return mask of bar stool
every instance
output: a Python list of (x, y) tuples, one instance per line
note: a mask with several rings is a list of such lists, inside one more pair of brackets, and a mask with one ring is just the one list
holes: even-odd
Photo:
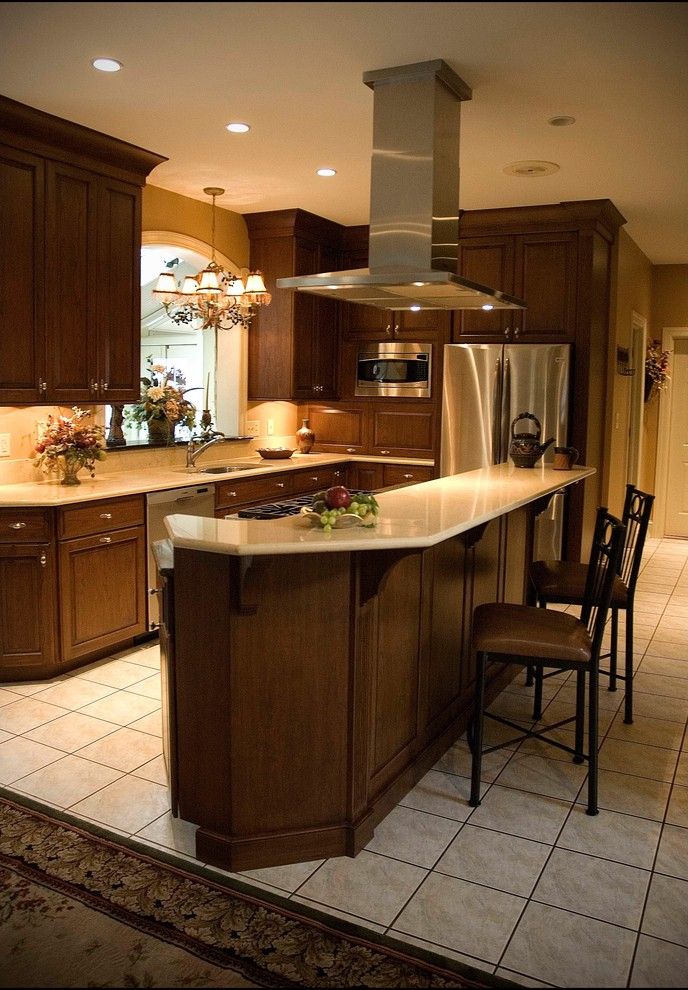
[[(611, 635), (610, 652), (601, 654), (600, 660), (609, 659), (609, 670), (600, 667), (600, 674), (609, 678), (609, 691), (615, 691), (617, 678), (624, 681), (626, 686), (624, 720), (627, 725), (633, 723), (633, 614), (635, 589), (655, 496), (643, 492), (627, 484), (621, 522), (626, 526), (626, 536), (617, 579), (614, 583), (611, 602)], [(533, 562), (530, 573), (538, 605), (545, 608), (549, 603), (582, 605), (587, 569), (585, 564), (567, 561), (542, 560)], [(617, 674), (618, 636), (618, 615), (621, 610), (626, 611), (625, 656), (625, 674)], [(556, 670), (546, 673), (540, 668), (534, 675), (535, 684), (533, 718), (538, 720), (541, 716), (543, 679), (556, 673)], [(529, 669), (528, 684), (533, 680)]]
[[(587, 571), (580, 619), (567, 613), (530, 606), (504, 603), (483, 604), (474, 609), (473, 646), (476, 652), (476, 681), (474, 710), (468, 736), (472, 754), (471, 807), (480, 805), (480, 782), (482, 755), (527, 738), (538, 738), (572, 754), (575, 762), (589, 761), (587, 814), (597, 815), (598, 749), (598, 673), (600, 650), (614, 583), (622, 554), (625, 529), (622, 523), (604, 509), (599, 509), (597, 516), (592, 549)], [(488, 662), (534, 666), (538, 672), (544, 667), (577, 671), (575, 715), (540, 729), (527, 729), (501, 716), (484, 711), (485, 676)], [(496, 745), (483, 749), (483, 724), (486, 717), (517, 730), (518, 736)], [(575, 749), (550, 737), (547, 732), (575, 721)], [(588, 677), (588, 753), (584, 753), (585, 685), (586, 673)]]

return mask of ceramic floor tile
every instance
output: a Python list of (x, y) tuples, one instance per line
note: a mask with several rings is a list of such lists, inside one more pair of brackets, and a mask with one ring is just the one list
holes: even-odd
[[(471, 774), (472, 756), (466, 741), (459, 741), (443, 755), (433, 769), (470, 778)], [(514, 751), (510, 749), (505, 749), (483, 755), (481, 767), (481, 780), (492, 783), (511, 757)]]
[(16, 693), (8, 691), (0, 687), (0, 707), (4, 707), (4, 706), (17, 701), (20, 700), (20, 696)]
[(353, 859), (344, 857), (328, 860), (311, 876), (299, 890), (301, 896), (380, 924), (390, 924), (427, 874), (424, 869), (371, 853), (364, 850)]
[(679, 878), (688, 881), (688, 829), (669, 824), (665, 824), (663, 828), (656, 860), (654, 867), (655, 872)]
[[(608, 713), (616, 713), (624, 698), (623, 683), (619, 684), (616, 691), (607, 690), (604, 681), (600, 680), (599, 700), (598, 704), (600, 720), (600, 726), (608, 724), (610, 720)], [(557, 705), (557, 710), (562, 709), (562, 714), (556, 716), (555, 721), (569, 714), (575, 714), (576, 694), (575, 684), (567, 682), (559, 691), (549, 706), (544, 709), (543, 715), (544, 721), (553, 721), (550, 709)], [(564, 711), (564, 706), (568, 707), (568, 712)]]
[(131, 771), (133, 775), (167, 786), (168, 782), (167, 772), (163, 756), (159, 755), (150, 761), (142, 765)]
[[(375, 923), (364, 917), (340, 910), (329, 905), (320, 903), (297, 894), (289, 895), (289, 901), (304, 905), (310, 908), (347, 922), (355, 924), (369, 930), (382, 934), (387, 930), (385, 925)], [(273, 893), (275, 889), (272, 885), (264, 884), (254, 878), (250, 882)], [(235, 874), (234, 877), (245, 881), (241, 874)]]
[(646, 777), (657, 780), (672, 781), (678, 755), (676, 751), (643, 745), (612, 738), (606, 738), (601, 747), (599, 755), (599, 764), (601, 769), (616, 770), (624, 769), (628, 773)]
[(680, 755), (676, 770), (674, 784), (688, 787), (688, 752), (683, 751)]
[(170, 807), (168, 788), (140, 778), (127, 775), (104, 787), (96, 793), (70, 806), (70, 810), (76, 814), (82, 814), (105, 824), (133, 833), (137, 832), (164, 814)]
[(547, 905), (530, 902), (501, 961), (501, 966), (560, 987), (625, 987), (631, 964), (636, 937), (635, 933), (624, 928)]
[(623, 712), (618, 713), (608, 731), (608, 737), (620, 739), (630, 742), (663, 748), (679, 750), (685, 729), (682, 724), (678, 722), (646, 717), (639, 715), (634, 710), (634, 720), (632, 724), (626, 724), (623, 720)]
[(453, 877), (433, 873), (428, 877), (397, 918), (389, 933), (403, 932), (494, 963), (498, 961), (526, 903), (523, 898)]
[(14, 738), (14, 734), (4, 730), (0, 730), (0, 743), (1, 743), (12, 738)]
[(116, 731), (116, 727), (113, 723), (94, 718), (83, 713), (71, 712), (55, 720), (26, 733), (27, 738), (48, 744), (66, 752), (73, 752), (95, 741)]
[(686, 655), (686, 647), (685, 643), (678, 643), (668, 642), (656, 637), (650, 641), (645, 652), (650, 655), (655, 655), (668, 658), (679, 659), (685, 659)]
[(471, 824), (500, 831), (545, 843), (554, 844), (570, 808), (570, 803), (555, 798), (493, 784), (482, 799), (481, 805), (474, 809), (470, 820)]
[(115, 655), (115, 659), (122, 660), (150, 668), (156, 669), (160, 670), (160, 648), (158, 642), (148, 647), (134, 647), (127, 650), (121, 651)]
[(0, 743), (0, 783), (9, 784), (26, 776), (36, 770), (62, 758), (65, 754), (59, 750), (19, 736), (11, 737), (6, 741)]
[(159, 709), (160, 704), (157, 700), (121, 691), (88, 705), (82, 709), (82, 713), (123, 726), (129, 725), (139, 719)]
[(147, 678), (132, 685), (126, 689), (128, 692), (160, 700), (161, 696), (161, 682), (159, 674), (155, 674)]
[(629, 986), (634, 988), (685, 987), (688, 970), (688, 949), (662, 940), (641, 934), (638, 943)]
[(432, 868), (462, 826), (458, 822), (406, 807), (396, 807), (376, 826), (374, 836), (365, 848), (371, 851), (423, 867)]
[(658, 696), (642, 693), (634, 694), (633, 703), (633, 714), (640, 716), (675, 721), (684, 725), (688, 716), (688, 702), (682, 699), (676, 699), (664, 696)]
[(20, 791), (49, 802), (56, 807), (67, 808), (111, 783), (122, 776), (120, 772), (91, 762), (72, 755), (68, 755), (57, 761), (22, 778), (14, 783), (14, 787)]
[(549, 845), (495, 831), (466, 824), (434, 867), (435, 871), (525, 897), (529, 896), (552, 849)]
[(547, 863), (532, 895), (533, 900), (636, 930), (640, 922), (647, 889), (651, 877), (650, 871), (556, 847)]
[(512, 971), (502, 967), (497, 967), (494, 972), (495, 977), (509, 980), (518, 986), (538, 988), (544, 988), (551, 987), (552, 985)]
[(147, 667), (122, 660), (111, 660), (104, 662), (100, 662), (92, 667), (82, 670), (77, 676), (82, 679), (120, 689), (124, 688), (150, 677), (150, 671)]
[(128, 728), (121, 728), (102, 739), (88, 745), (78, 751), (80, 757), (126, 772), (130, 772), (148, 762), (162, 753), (162, 746), (161, 741), (151, 735)]
[[(519, 756), (534, 755), (545, 759), (563, 761), (567, 763), (572, 762), (572, 754), (560, 749), (543, 739), (529, 738), (523, 741), (518, 750)], [(561, 742), (573, 749), (575, 744), (575, 732), (569, 726), (565, 726), (547, 731), (548, 738)]]
[(652, 869), (661, 830), (660, 822), (603, 809), (597, 816), (587, 815), (583, 805), (575, 805), (557, 842), (558, 847), (597, 856), (643, 869)]
[(576, 764), (559, 760), (546, 759), (540, 756), (519, 751), (512, 758), (496, 780), (500, 785), (574, 801), (587, 775), (587, 764)]
[[(634, 679), (634, 692), (639, 693), (644, 693), (688, 700), (688, 682), (681, 679), (659, 675), (637, 673)], [(688, 654), (688, 645), (686, 645), (684, 655)]]
[(137, 730), (161, 737), (162, 733), (161, 712), (162, 711), (158, 710), (131, 723), (129, 727)]
[(655, 873), (652, 878), (646, 907), (641, 927), (643, 933), (667, 940), (688, 947), (688, 881)]
[(292, 893), (302, 886), (305, 882), (322, 864), (323, 860), (304, 862), (260, 869), (256, 870), (242, 871), (239, 875), (244, 878), (255, 879), (274, 887)]
[(46, 703), (32, 697), (20, 698), (0, 708), (0, 728), (15, 734), (21, 734), (52, 721), (66, 714), (66, 709)]
[(649, 655), (645, 655), (639, 667), (639, 672), (667, 676), (688, 678), (688, 660), (677, 659), (673, 659)]
[(393, 935), (388, 932), (389, 936), (406, 944), (411, 945), (436, 954), (444, 958), (455, 961), (478, 970), (482, 973), (492, 973), (494, 968), (493, 964), (469, 955), (455, 951), (444, 946), (439, 946), (427, 940), (418, 938), (404, 932), (394, 931)]
[(195, 859), (195, 836), (198, 826), (194, 824), (172, 816), (171, 812), (167, 811), (164, 815), (142, 828), (136, 833), (135, 838), (150, 841), (168, 849), (178, 852)]
[(399, 803), (403, 806), (458, 821), (465, 821), (473, 810), (469, 805), (470, 781), (466, 778), (431, 770), (425, 776)]
[(671, 824), (683, 827), (688, 827), (688, 787), (677, 785), (675, 784), (672, 790), (667, 811), (666, 821)]
[(114, 688), (88, 681), (83, 680), (76, 675), (50, 687), (35, 696), (37, 700), (53, 704), (72, 711), (77, 710), (114, 692)]
[(4, 683), (2, 686), (3, 690), (7, 690), (14, 694), (24, 697), (29, 697), (40, 693), (50, 686), (59, 683), (61, 679), (61, 677), (38, 682), (28, 682)]
[[(600, 809), (607, 809), (659, 821), (663, 819), (667, 805), (671, 786), (668, 782), (658, 781), (628, 773), (602, 770), (599, 771), (598, 790), (598, 802)], [(584, 805), (587, 797), (584, 789), (577, 799), (577, 804)]]

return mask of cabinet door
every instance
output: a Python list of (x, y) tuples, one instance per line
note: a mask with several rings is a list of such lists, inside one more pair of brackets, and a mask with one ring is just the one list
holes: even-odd
[(65, 541), (59, 544), (59, 567), (61, 594), (61, 628), (62, 658), (67, 661), (122, 643), (146, 631), (146, 547), (144, 526), (139, 526), (110, 533)]
[(574, 339), (575, 333), (577, 272), (577, 234), (572, 232), (519, 235), (516, 240), (514, 292), (527, 303), (527, 309), (512, 314), (515, 336)]
[(393, 331), (395, 339), (403, 340), (434, 341), (441, 343), (449, 342), (451, 334), (452, 313), (440, 310), (422, 310), (418, 312), (405, 311), (393, 313), (394, 321)]
[(55, 604), (57, 589), (54, 551), (51, 545), (17, 544), (0, 544), (0, 681), (13, 681), (42, 674), (47, 677), (56, 672), (57, 639)]
[[(392, 312), (379, 309), (375, 307), (352, 303), (338, 303), (341, 331), (344, 340), (369, 340), (392, 339), (394, 322)], [(367, 249), (344, 254), (342, 263), (345, 270), (365, 268), (368, 264), (368, 254)]]
[(46, 338), (48, 358), (46, 398), (58, 404), (71, 405), (95, 400), (97, 396), (96, 361), (96, 267), (93, 263), (97, 249), (97, 221), (98, 181), (96, 176), (83, 170), (49, 161), (46, 166)]
[(364, 403), (358, 404), (347, 404), (339, 403), (337, 407), (329, 406), (309, 405), (308, 412), (310, 425), (316, 436), (315, 444), (318, 450), (339, 453), (362, 453), (366, 451), (367, 437), (367, 424), (366, 411), (367, 407)]
[[(314, 331), (312, 338), (313, 391), (310, 398), (323, 399), (337, 399), (338, 344), (339, 340), (337, 304), (335, 300), (324, 298), (320, 299), (316, 298)], [(333, 271), (337, 269), (339, 264), (339, 253), (327, 246), (319, 245), (317, 272)]]
[(0, 149), (0, 319), (0, 403), (34, 403), (42, 398), (42, 385), (45, 379), (45, 364), (43, 292), (45, 279), (43, 254), (44, 172), (42, 159), (2, 145)]
[[(293, 295), (293, 314), (292, 377), (291, 390), (282, 398), (312, 398), (318, 385), (316, 378), (317, 330), (316, 323), (318, 311), (318, 299), (311, 294), (295, 291)], [(313, 274), (318, 271), (318, 245), (299, 238), (294, 240), (293, 274), (300, 275)]]
[(348, 486), (353, 490), (370, 491), (378, 491), (384, 487), (384, 465), (377, 463), (370, 463), (358, 462), (349, 465), (349, 477)]
[(98, 361), (94, 376), (97, 386), (97, 398), (101, 401), (124, 403), (137, 400), (139, 396), (140, 336), (140, 284), (141, 188), (103, 177), (99, 183), (98, 210), (98, 249), (96, 257)]
[[(469, 280), (512, 295), (514, 291), (514, 238), (510, 236), (482, 236), (470, 238), (461, 238), (459, 242), (458, 269), (460, 275)], [(514, 311), (502, 310), (485, 311), (479, 309), (461, 311), (457, 316), (454, 326), (455, 338), (470, 336), (502, 340), (513, 324)]]
[(383, 479), (385, 487), (413, 485), (432, 480), (435, 477), (434, 468), (428, 466), (401, 464), (385, 464), (383, 467)]
[(433, 456), (434, 443), (435, 416), (432, 404), (416, 404), (409, 402), (405, 403), (376, 404), (371, 407), (371, 432), (369, 450), (371, 454), (386, 456)]

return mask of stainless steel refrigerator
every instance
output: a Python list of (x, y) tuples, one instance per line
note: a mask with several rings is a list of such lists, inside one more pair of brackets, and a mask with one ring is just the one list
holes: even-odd
[[(443, 393), (440, 474), (447, 476), (507, 461), (513, 420), (522, 412), (533, 413), (541, 423), (541, 442), (553, 436), (555, 441), (544, 454), (544, 463), (551, 463), (555, 446), (568, 444), (571, 345), (553, 344), (520, 344), (448, 344), (444, 349)], [(564, 496), (557, 494), (551, 501), (548, 509), (537, 518), (535, 558), (557, 558), (561, 556)], [(523, 421), (516, 425), (516, 432), (535, 432), (535, 423)]]

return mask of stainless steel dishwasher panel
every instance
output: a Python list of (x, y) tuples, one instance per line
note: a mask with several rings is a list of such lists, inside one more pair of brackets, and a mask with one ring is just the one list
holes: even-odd
[(149, 493), (146, 498), (147, 506), (147, 578), (148, 628), (152, 630), (159, 628), (160, 614), (156, 591), (156, 567), (151, 548), (151, 543), (169, 538), (164, 523), (164, 517), (177, 513), (214, 518), (215, 500), (214, 484), (185, 487)]

